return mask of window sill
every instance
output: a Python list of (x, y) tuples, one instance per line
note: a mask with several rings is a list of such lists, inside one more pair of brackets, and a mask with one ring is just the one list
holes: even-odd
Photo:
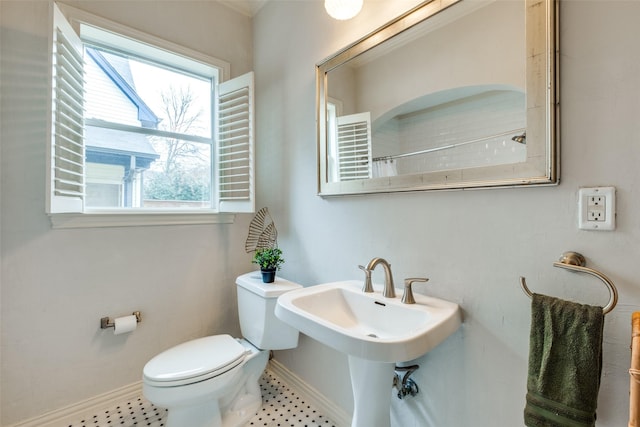
[(216, 224), (229, 224), (234, 222), (235, 214), (229, 213), (201, 212), (188, 213), (184, 212), (92, 212), (88, 213), (51, 214), (50, 219), (53, 229), (89, 228), (122, 227), (136, 226), (137, 227), (144, 226), (187, 225)]

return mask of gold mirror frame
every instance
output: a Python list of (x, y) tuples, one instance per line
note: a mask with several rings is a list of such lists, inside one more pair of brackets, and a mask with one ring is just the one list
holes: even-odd
[(525, 162), (502, 165), (419, 173), (387, 177), (330, 182), (328, 178), (327, 135), (327, 77), (329, 72), (388, 40), (429, 19), (448, 8), (467, 0), (431, 0), (421, 4), (324, 60), (316, 65), (317, 105), (318, 195), (323, 196), (394, 192), (441, 190), (472, 188), (494, 188), (538, 185), (556, 185), (559, 181), (559, 164), (558, 119), (559, 115), (558, 88), (558, 0), (524, 0), (526, 9), (526, 128), (527, 156)]

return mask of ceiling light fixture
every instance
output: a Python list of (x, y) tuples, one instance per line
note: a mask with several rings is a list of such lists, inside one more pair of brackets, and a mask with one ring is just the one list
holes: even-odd
[(363, 0), (325, 0), (325, 8), (328, 14), (333, 18), (339, 20), (346, 20), (350, 19), (354, 17), (359, 13), (362, 8), (363, 4)]

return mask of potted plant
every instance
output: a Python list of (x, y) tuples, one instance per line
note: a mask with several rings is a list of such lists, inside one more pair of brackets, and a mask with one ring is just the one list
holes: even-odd
[(276, 247), (271, 248), (260, 248), (255, 251), (252, 262), (259, 265), (261, 269), (263, 281), (265, 283), (272, 283), (275, 279), (276, 270), (285, 262), (282, 256), (282, 250)]

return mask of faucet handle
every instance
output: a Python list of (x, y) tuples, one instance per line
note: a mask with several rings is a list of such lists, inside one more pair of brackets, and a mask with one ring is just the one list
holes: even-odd
[(365, 275), (365, 279), (363, 288), (363, 292), (368, 293), (372, 293), (374, 292), (372, 284), (371, 277), (372, 270), (368, 269), (362, 265), (358, 265), (359, 268), (364, 271)]
[(426, 278), (406, 278), (404, 281), (405, 286), (403, 296), (400, 302), (407, 304), (414, 304), (415, 302), (412, 289), (412, 282), (426, 282), (430, 279)]

